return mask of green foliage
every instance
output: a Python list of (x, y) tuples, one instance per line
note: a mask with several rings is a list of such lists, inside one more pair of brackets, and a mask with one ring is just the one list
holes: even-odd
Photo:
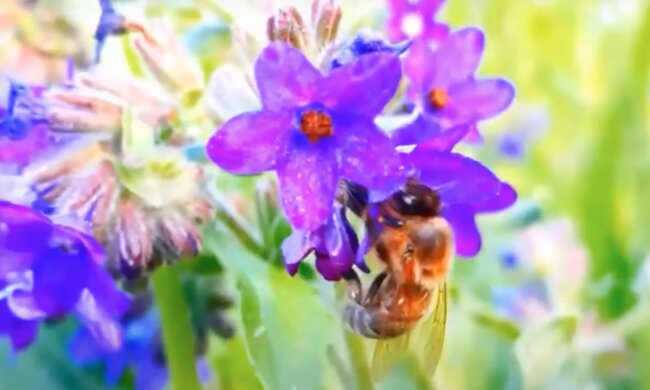
[(267, 264), (244, 247), (228, 231), (220, 231), (213, 237), (208, 237), (208, 247), (217, 252), (224, 258), (237, 259), (224, 264), (227, 270), (237, 281), (237, 288), (239, 292), (239, 306), (244, 344), (260, 381), (269, 389), (320, 389), (323, 382), (324, 367), (327, 360), (327, 348), (333, 341), (335, 326), (334, 315), (323, 305), (316, 289), (299, 278), (288, 278), (282, 270)]

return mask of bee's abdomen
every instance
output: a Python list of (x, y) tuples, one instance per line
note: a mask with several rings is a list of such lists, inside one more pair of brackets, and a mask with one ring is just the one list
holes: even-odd
[(344, 308), (343, 315), (343, 320), (352, 331), (365, 337), (370, 338), (380, 338), (382, 337), (377, 330), (376, 326), (377, 318), (376, 313), (356, 304), (349, 304)]

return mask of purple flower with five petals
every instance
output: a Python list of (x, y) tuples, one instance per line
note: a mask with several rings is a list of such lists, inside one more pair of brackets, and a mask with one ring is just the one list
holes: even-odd
[[(314, 231), (294, 230), (290, 236), (281, 245), (287, 271), (292, 275), (298, 271), (299, 263), (313, 251), (316, 257), (315, 265), (318, 271), (325, 279), (334, 281), (340, 279), (354, 264), (359, 245), (356, 234), (346, 217), (345, 208), (337, 203), (333, 214), (327, 223)], [(358, 265), (367, 270), (363, 263)]]
[(129, 307), (129, 298), (117, 289), (113, 281), (103, 268), (104, 252), (100, 245), (90, 237), (69, 227), (55, 224), (46, 217), (27, 207), (0, 200), (0, 333), (10, 338), (14, 349), (18, 350), (27, 346), (35, 339), (40, 321), (50, 318), (58, 318), (73, 311), (103, 347), (109, 349), (119, 348), (122, 341), (120, 329), (114, 319), (122, 315)]
[(407, 62), (406, 73), (410, 80), (409, 97), (417, 102), (420, 107), (440, 123), (443, 129), (466, 123), (471, 124), (470, 137), (477, 138), (476, 123), (482, 120), (490, 118), (502, 112), (512, 103), (515, 94), (514, 87), (506, 80), (499, 78), (477, 79), (475, 74), (479, 65), (484, 47), (484, 34), (477, 28), (464, 28), (451, 34), (434, 50), (427, 50), (426, 55), (418, 61)]
[(394, 95), (401, 78), (400, 61), (394, 54), (382, 52), (364, 55), (326, 74), (315, 68), (300, 51), (283, 42), (275, 42), (265, 48), (255, 63), (255, 76), (262, 103), (262, 110), (243, 113), (229, 120), (213, 135), (207, 146), (207, 152), (214, 163), (233, 174), (255, 174), (274, 169), (279, 179), (282, 206), (291, 224), (297, 229), (311, 231), (318, 229), (331, 217), (339, 179), (344, 178), (372, 189), (391, 187), (401, 180), (400, 173), (401, 161), (391, 141), (374, 123), (374, 119)]
[(388, 4), (390, 11), (390, 17), (386, 26), (387, 33), (390, 39), (395, 40), (402, 40), (408, 38), (416, 38), (420, 40), (436, 40), (447, 35), (449, 30), (448, 26), (435, 20), (445, 0), (388, 0)]

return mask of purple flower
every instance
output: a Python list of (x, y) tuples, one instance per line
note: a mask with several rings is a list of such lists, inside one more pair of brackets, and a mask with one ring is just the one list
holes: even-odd
[(71, 312), (75, 313), (102, 346), (111, 349), (119, 348), (122, 334), (113, 319), (125, 312), (129, 305), (129, 300), (126, 295), (116, 289), (114, 282), (101, 266), (105, 256), (100, 245), (90, 237), (69, 227), (55, 224), (46, 217), (25, 206), (0, 201), (0, 333), (9, 336), (15, 349), (20, 349), (29, 345), (35, 338), (39, 323), (44, 319), (61, 317)]
[(211, 138), (207, 147), (208, 156), (220, 167), (234, 174), (255, 174), (274, 169), (279, 177), (282, 206), (294, 228), (309, 231), (316, 230), (331, 217), (338, 180), (344, 178), (373, 189), (390, 187), (400, 180), (400, 159), (388, 137), (372, 122), (396, 92), (401, 76), (400, 61), (393, 53), (376, 53), (365, 55), (324, 75), (312, 65), (300, 51), (283, 42), (276, 42), (269, 45), (260, 55), (255, 66), (255, 76), (263, 108), (259, 111), (243, 113), (227, 121)]
[[(453, 33), (434, 50), (426, 50), (418, 61), (407, 61), (406, 73), (410, 80), (409, 97), (415, 100), (423, 110), (434, 118), (445, 128), (467, 123), (473, 126), (481, 120), (490, 118), (504, 111), (514, 99), (514, 88), (508, 81), (499, 78), (477, 79), (475, 74), (479, 65), (484, 47), (484, 34), (477, 28), (464, 28)], [(476, 129), (472, 128), (470, 134), (477, 138)]]
[(496, 150), (499, 156), (505, 159), (516, 160), (521, 160), (528, 157), (534, 145), (546, 132), (548, 125), (548, 114), (543, 108), (535, 108), (523, 112), (503, 133), (496, 137)]
[(37, 122), (16, 112), (20, 100), (25, 97), (29, 100), (29, 93), (39, 93), (39, 88), (32, 88), (29, 92), (26, 87), (12, 82), (10, 88), (6, 108), (0, 107), (0, 164), (14, 164), (23, 165), (29, 163), (35, 155), (38, 152), (46, 147), (48, 142), (46, 125)]
[(444, 24), (436, 21), (436, 17), (445, 0), (388, 0), (388, 4), (390, 11), (390, 17), (387, 23), (386, 28), (389, 38), (396, 41), (408, 38), (417, 38), (423, 40), (435, 40), (448, 34), (449, 28)]
[[(453, 230), (457, 254), (464, 256), (474, 256), (481, 250), (481, 237), (476, 224), (475, 218), (477, 214), (504, 210), (516, 202), (517, 194), (513, 188), (500, 180), (486, 167), (473, 159), (451, 151), (456, 144), (465, 137), (470, 129), (470, 125), (460, 125), (441, 132), (432, 122), (421, 118), (395, 131), (392, 136), (399, 140), (416, 141), (417, 146), (409, 153), (403, 153), (404, 164), (409, 176), (436, 191), (441, 201), (440, 213), (449, 223)], [(370, 201), (376, 202), (387, 198), (396, 188), (385, 192), (375, 191), (370, 194)], [(363, 244), (359, 254), (363, 255), (367, 249)], [(421, 138), (413, 140), (417, 134), (424, 134)]]
[[(357, 236), (346, 217), (345, 209), (337, 203), (333, 214), (325, 225), (313, 231), (294, 230), (290, 236), (281, 245), (287, 271), (293, 276), (297, 271), (300, 262), (313, 251), (316, 257), (316, 268), (326, 280), (339, 280), (346, 271), (350, 270), (355, 261), (359, 245)], [(361, 267), (366, 269), (362, 263)]]
[(334, 55), (331, 66), (333, 70), (363, 55), (380, 52), (392, 53), (396, 55), (402, 54), (410, 48), (412, 42), (407, 40), (397, 43), (391, 43), (386, 41), (382, 36), (378, 36), (366, 31), (360, 33), (352, 40), (344, 44)]
[[(75, 336), (70, 345), (70, 352), (76, 364), (87, 365), (103, 362), (105, 369), (105, 381), (108, 386), (115, 387), (128, 368), (133, 367), (135, 372), (135, 390), (161, 390), (165, 388), (169, 379), (169, 375), (165, 362), (162, 344), (160, 337), (160, 324), (154, 311), (149, 311), (145, 316), (130, 320), (124, 320), (123, 332), (125, 337), (123, 347), (116, 351), (107, 351), (101, 347), (86, 329), (81, 329)], [(207, 381), (211, 375), (204, 360), (199, 358), (196, 365), (201, 381)]]
[(406, 157), (414, 171), (413, 176), (425, 185), (435, 190), (441, 199), (441, 214), (451, 226), (454, 234), (457, 255), (466, 256), (474, 256), (481, 250), (481, 237), (475, 220), (476, 214), (499, 211), (507, 208), (515, 203), (517, 196), (515, 190), (509, 185), (500, 181), (487, 167), (472, 159), (457, 153), (430, 151), (423, 149), (417, 149)]
[(100, 62), (103, 47), (108, 37), (123, 35), (129, 32), (134, 27), (126, 19), (124, 16), (116, 12), (112, 4), (111, 0), (99, 0), (101, 11), (101, 15), (94, 35), (96, 43), (94, 63), (96, 64)]

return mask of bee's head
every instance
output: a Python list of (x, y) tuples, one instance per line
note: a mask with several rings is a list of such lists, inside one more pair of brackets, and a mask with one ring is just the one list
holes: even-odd
[(402, 190), (395, 193), (391, 198), (391, 202), (395, 210), (400, 214), (406, 216), (424, 217), (425, 218), (437, 216), (439, 214), (441, 203), (438, 194), (433, 190), (426, 186), (413, 181), (409, 181)]

